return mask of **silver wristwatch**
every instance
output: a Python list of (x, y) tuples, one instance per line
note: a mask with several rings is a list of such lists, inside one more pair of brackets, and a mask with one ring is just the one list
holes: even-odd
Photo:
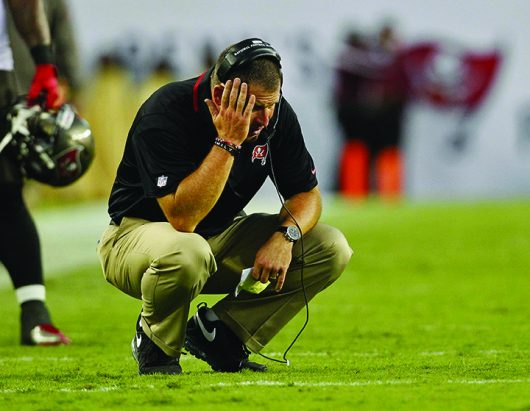
[(295, 242), (301, 238), (301, 233), (297, 226), (279, 226), (276, 231), (283, 233), (285, 238), (289, 241), (294, 243)]

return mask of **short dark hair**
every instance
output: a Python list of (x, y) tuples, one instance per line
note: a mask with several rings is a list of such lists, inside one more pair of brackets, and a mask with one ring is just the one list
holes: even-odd
[[(281, 83), (282, 76), (280, 67), (277, 61), (270, 57), (259, 57), (231, 70), (229, 77), (231, 79), (238, 77), (244, 82), (248, 84), (257, 84), (268, 90), (272, 90), (278, 87)], [(222, 51), (216, 62), (212, 75), (212, 82), (214, 85), (222, 83), (217, 75), (217, 72), (221, 63), (224, 59), (228, 52), (233, 46), (233, 44)]]

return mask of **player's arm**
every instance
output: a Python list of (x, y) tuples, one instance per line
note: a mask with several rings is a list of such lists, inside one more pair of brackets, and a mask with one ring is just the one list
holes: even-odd
[(27, 95), (28, 103), (31, 105), (43, 102), (46, 108), (52, 108), (56, 106), (58, 97), (58, 86), (57, 71), (54, 65), (50, 43), (51, 43), (50, 32), (47, 20), (41, 0), (7, 0), (12, 14), (15, 25), (21, 36), (28, 46), (35, 64), (35, 73)]
[[(280, 291), (285, 281), (285, 277), (292, 258), (292, 253), (293, 243), (286, 239), (283, 233), (279, 232), (275, 232), (263, 246), (257, 252), (252, 272), (253, 277), (265, 283), (271, 279), (276, 279), (275, 291)], [(322, 207), (321, 196), (318, 186), (309, 191), (296, 194), (289, 198), (285, 203), (285, 207), (289, 210), (290, 215), (283, 206), (280, 215), (280, 225), (285, 226), (296, 225), (293, 216), (304, 235), (316, 225), (320, 217)]]
[(50, 45), (51, 41), (49, 28), (44, 10), (43, 5), (41, 0), (6, 0), (12, 13), (14, 22), (17, 29), (21, 36), (29, 47), (33, 47), (39, 45)]
[[(176, 230), (186, 232), (193, 232), (202, 219), (209, 213), (216, 203), (224, 188), (234, 161), (233, 156), (226, 150), (218, 146), (214, 145), (209, 153), (198, 168), (181, 182), (174, 193), (158, 198), (158, 202), (167, 219)], [(214, 100), (205, 100), (220, 138), (238, 146), (247, 138), (249, 131), (250, 119), (256, 96), (251, 95), (247, 103), (248, 86), (237, 78), (233, 82), (229, 80), (223, 89), (214, 90)], [(215, 99), (215, 92), (221, 92), (219, 99)]]

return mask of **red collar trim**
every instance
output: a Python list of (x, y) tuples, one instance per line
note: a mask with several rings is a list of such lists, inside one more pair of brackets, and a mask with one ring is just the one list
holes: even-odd
[(203, 78), (206, 73), (206, 71), (199, 76), (193, 88), (193, 103), (194, 111), (197, 112), (199, 111), (198, 90), (199, 85)]

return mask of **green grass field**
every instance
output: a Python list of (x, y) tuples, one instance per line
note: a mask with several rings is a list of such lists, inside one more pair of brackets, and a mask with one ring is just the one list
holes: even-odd
[[(355, 252), (347, 269), (337, 283), (315, 299), (310, 306), (310, 324), (289, 354), (291, 366), (268, 362), (269, 373), (220, 374), (212, 372), (207, 365), (188, 355), (181, 358), (184, 374), (179, 376), (138, 376), (136, 365), (130, 353), (130, 344), (140, 304), (111, 287), (104, 281), (97, 265), (80, 268), (61, 276), (51, 276), (48, 282), (48, 301), (56, 323), (75, 341), (71, 346), (43, 348), (18, 346), (18, 312), (13, 291), (5, 287), (0, 290), (2, 325), (0, 336), (0, 410), (80, 410), (105, 409), (144, 410), (148, 409), (225, 410), (530, 410), (530, 201), (475, 204), (387, 205), (375, 202), (360, 204), (337, 202), (328, 208), (322, 220), (342, 228)], [(305, 317), (302, 313), (271, 342), (264, 352), (279, 358), (302, 324)], [(212, 302), (215, 298), (199, 299)]]

